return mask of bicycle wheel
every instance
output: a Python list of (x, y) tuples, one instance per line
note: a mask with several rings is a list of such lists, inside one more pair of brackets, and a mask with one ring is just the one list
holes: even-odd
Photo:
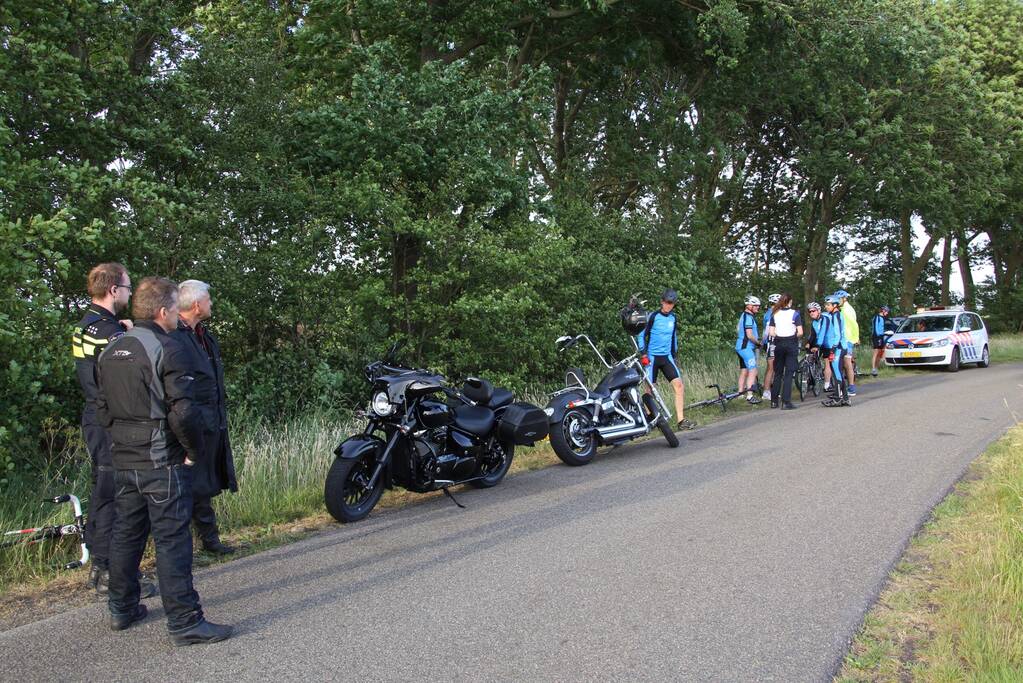
[(801, 364), (797, 368), (794, 378), (794, 382), (797, 388), (799, 395), (799, 400), (804, 402), (804, 384), (806, 380), (806, 376), (803, 365)]

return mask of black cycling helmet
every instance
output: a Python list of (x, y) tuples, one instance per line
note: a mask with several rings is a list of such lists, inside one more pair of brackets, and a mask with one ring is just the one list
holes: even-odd
[(673, 289), (666, 289), (663, 293), (661, 299), (664, 302), (672, 303), (673, 304), (677, 302), (678, 296), (677, 292)]
[(628, 335), (633, 336), (640, 334), (646, 328), (648, 315), (634, 295), (628, 305), (620, 311), (620, 316), (623, 328)]

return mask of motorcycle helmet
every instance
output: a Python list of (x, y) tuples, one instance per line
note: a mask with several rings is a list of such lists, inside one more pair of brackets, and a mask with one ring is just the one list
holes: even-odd
[(771, 305), (777, 304), (781, 297), (781, 294), (775, 293), (768, 296), (768, 303)]
[(760, 306), (761, 302), (759, 298), (752, 295), (748, 295), (745, 300), (745, 306)]
[(807, 307), (809, 311), (821, 311), (821, 306), (819, 303), (815, 302), (810, 302)]
[(634, 298), (629, 304), (620, 311), (620, 317), (624, 331), (630, 336), (634, 336), (643, 332), (647, 324), (648, 314), (638, 302)]

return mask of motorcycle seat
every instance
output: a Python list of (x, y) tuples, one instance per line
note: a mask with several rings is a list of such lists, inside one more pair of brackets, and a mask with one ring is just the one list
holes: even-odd
[(512, 392), (504, 388), (496, 387), (490, 400), (487, 404), (492, 409), (497, 409), (509, 405), (513, 402), (513, 396)]
[(454, 423), (457, 428), (475, 435), (483, 436), (487, 434), (493, 429), (495, 422), (495, 414), (491, 409), (480, 406), (461, 405), (453, 409)]

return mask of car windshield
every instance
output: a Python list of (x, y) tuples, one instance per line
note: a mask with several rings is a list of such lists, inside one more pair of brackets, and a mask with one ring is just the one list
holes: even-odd
[(938, 316), (911, 316), (904, 321), (898, 330), (898, 333), (928, 332), (931, 333), (952, 331), (955, 319), (955, 315), (940, 315)]

